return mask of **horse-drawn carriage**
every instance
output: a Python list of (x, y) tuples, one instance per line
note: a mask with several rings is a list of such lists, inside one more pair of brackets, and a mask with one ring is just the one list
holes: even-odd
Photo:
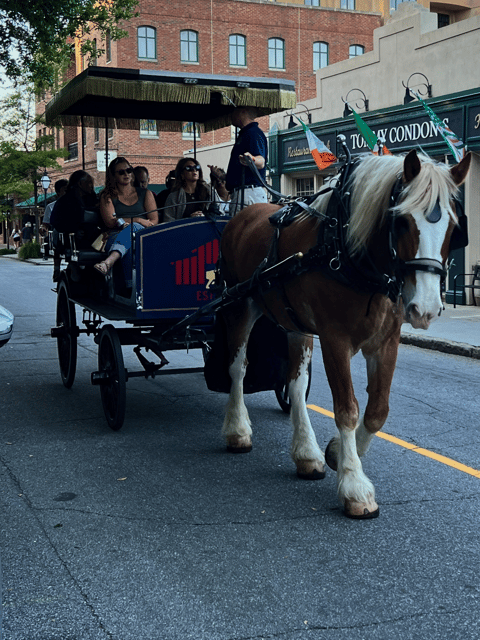
[[(228, 220), (226, 215), (172, 221), (134, 233), (132, 286), (127, 288), (122, 277), (120, 263), (115, 264), (111, 277), (104, 278), (92, 267), (102, 259), (102, 254), (79, 243), (75, 234), (62, 234), (60, 245), (67, 264), (58, 281), (56, 326), (51, 331), (57, 342), (62, 383), (69, 389), (73, 384), (76, 372), (77, 338), (82, 333), (91, 334), (98, 345), (98, 370), (92, 373), (92, 383), (99, 386), (106, 419), (112, 429), (118, 430), (125, 420), (126, 384), (128, 378), (200, 371), (204, 369), (168, 369), (164, 351), (201, 348), (206, 358), (214, 339), (215, 305), (208, 304), (223, 292), (215, 278), (221, 234)], [(99, 126), (138, 129), (141, 119), (155, 120), (158, 131), (180, 131), (185, 122), (193, 120), (208, 131), (230, 124), (230, 115), (235, 106), (253, 106), (263, 115), (295, 106), (294, 82), (238, 77), (213, 76), (90, 67), (67, 85), (46, 107), (47, 123), (68, 126)], [(121, 348), (131, 344), (141, 366), (138, 371), (126, 371)], [(289, 411), (283, 385), (269, 383), (271, 388), (276, 388), (278, 399), (284, 410)], [(77, 327), (76, 306), (83, 309), (83, 328)], [(145, 355), (145, 349), (158, 357), (158, 363), (151, 362)], [(115, 326), (110, 322), (121, 323), (127, 326)]]
[[(376, 517), (379, 512), (372, 483), (363, 472), (360, 458), (366, 453), (376, 432), (381, 429), (388, 415), (388, 401), (403, 321), (424, 329), (442, 310), (440, 281), (445, 277), (449, 249), (468, 242), (459, 222), (461, 212), (455, 194), (469, 171), (470, 155), (452, 168), (412, 151), (404, 157), (367, 155), (357, 160), (348, 159), (338, 179), (313, 198), (311, 202), (291, 203), (282, 209), (272, 204), (250, 205), (231, 220), (171, 223), (137, 233), (135, 240), (136, 281), (128, 300), (110, 289), (101, 300), (85, 299), (66, 269), (58, 288), (57, 326), (52, 332), (58, 341), (60, 365), (65, 385), (73, 383), (77, 334), (75, 303), (86, 308), (85, 331), (93, 334), (99, 346), (99, 369), (91, 378), (100, 385), (106, 416), (113, 429), (123, 422), (126, 376), (121, 353), (122, 343), (148, 348), (161, 358), (159, 366), (148, 363), (143, 355), (138, 357), (145, 369), (140, 375), (160, 373), (164, 348), (183, 348), (188, 344), (210, 350), (206, 368), (215, 371), (210, 387), (230, 392), (223, 429), (229, 451), (243, 453), (252, 449), (252, 430), (243, 395), (248, 388), (248, 367), (252, 337), (264, 316), (271, 327), (283, 327), (274, 337), (271, 354), (279, 356), (279, 365), (260, 357), (257, 364), (268, 361), (266, 369), (280, 375), (273, 387), (268, 379), (263, 387), (276, 389), (283, 403), (290, 402), (293, 433), (291, 453), (300, 478), (319, 479), (325, 476), (325, 462), (337, 472), (338, 495), (347, 516), (359, 519)], [(332, 394), (338, 435), (330, 442), (324, 455), (319, 447), (305, 406), (314, 335), (319, 335), (326, 372)], [(350, 358), (361, 350), (367, 362), (368, 402), (361, 418), (350, 372)], [(209, 106), (214, 110), (220, 105), (220, 121), (226, 125), (230, 101), (239, 105), (239, 100), (216, 89)], [(176, 249), (164, 259), (154, 247), (171, 233)], [(94, 118), (94, 104), (79, 89), (77, 109)], [(59, 99), (58, 114), (75, 115), (75, 102)], [(128, 322), (134, 327), (116, 330), (112, 325), (101, 326), (101, 317)], [(214, 267), (221, 230), (221, 282), (216, 282)], [(192, 231), (194, 238), (180, 250), (182, 234)], [(170, 289), (172, 296), (164, 295), (162, 287), (165, 280), (176, 283)], [(269, 96), (271, 110), (285, 108)], [(177, 303), (177, 292), (186, 292), (185, 302)], [(252, 391), (262, 387), (262, 380), (253, 382)], [(115, 93), (102, 85), (110, 101)], [(145, 117), (156, 117), (154, 108)], [(155, 286), (149, 279), (154, 271)], [(191, 120), (183, 110), (182, 119)], [(208, 106), (203, 111), (207, 123)]]

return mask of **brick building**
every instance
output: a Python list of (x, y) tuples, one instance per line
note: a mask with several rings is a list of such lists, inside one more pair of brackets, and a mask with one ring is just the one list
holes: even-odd
[[(174, 0), (140, 0), (138, 16), (125, 25), (130, 35), (117, 42), (99, 42), (98, 47), (106, 50), (96, 61), (82, 59), (77, 45), (67, 77), (71, 79), (89, 64), (127, 68), (283, 78), (295, 81), (298, 102), (314, 97), (316, 92), (315, 69), (371, 50), (373, 45), (373, 30), (381, 25), (381, 13), (369, 11), (352, 11), (341, 9), (342, 0), (332, 0), (330, 7), (313, 6), (314, 0), (308, 5), (273, 3), (268, 0), (198, 0), (194, 4)], [(151, 122), (143, 121), (137, 131), (109, 129), (108, 147), (114, 154), (127, 156), (133, 165), (146, 165), (150, 171), (152, 184), (163, 184), (165, 176), (185, 151), (193, 147), (193, 126), (186, 122), (183, 133), (157, 132)], [(96, 128), (85, 129), (83, 142), (81, 128), (73, 127), (53, 131), (56, 146), (69, 148), (69, 159), (64, 162), (62, 176), (67, 176), (82, 166), (94, 176), (97, 184), (102, 184), (104, 179), (101, 164), (97, 164), (97, 153), (105, 150), (105, 133), (102, 122)], [(228, 127), (214, 132), (200, 133), (197, 147), (225, 142), (231, 139), (232, 133)], [(38, 110), (42, 113), (49, 96), (38, 103)], [(260, 125), (268, 131), (268, 117)], [(52, 173), (53, 181), (60, 176)]]

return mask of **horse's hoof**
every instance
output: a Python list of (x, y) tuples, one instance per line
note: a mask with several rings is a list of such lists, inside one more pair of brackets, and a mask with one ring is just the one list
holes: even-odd
[(236, 447), (231, 445), (227, 445), (227, 452), (231, 453), (240, 454), (247, 453), (251, 451), (252, 449), (252, 445), (240, 447)]
[(357, 503), (351, 502), (346, 502), (345, 507), (344, 514), (349, 518), (358, 520), (373, 519), (379, 517), (379, 507), (374, 503), (370, 509)]
[(324, 465), (318, 463), (313, 461), (298, 461), (297, 464), (297, 477), (306, 480), (320, 480), (325, 478), (325, 470)]
[(335, 439), (332, 439), (328, 444), (325, 451), (325, 460), (327, 464), (332, 470), (337, 471), (337, 453), (335, 450)]
[(250, 437), (243, 437), (234, 435), (227, 437), (227, 451), (231, 453), (249, 453), (252, 449), (252, 443)]

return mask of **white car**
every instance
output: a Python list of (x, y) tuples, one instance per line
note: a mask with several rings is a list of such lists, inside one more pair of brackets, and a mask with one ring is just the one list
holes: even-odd
[(1, 306), (0, 307), (0, 347), (4, 346), (8, 342), (11, 337), (13, 331), (14, 317), (8, 310)]

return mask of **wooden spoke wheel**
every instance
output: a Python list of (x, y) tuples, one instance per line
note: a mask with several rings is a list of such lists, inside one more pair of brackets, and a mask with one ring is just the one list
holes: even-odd
[[(285, 384), (275, 390), (276, 397), (281, 409), (287, 414), (289, 414), (291, 409), (291, 402), (289, 396), (289, 385)], [(311, 385), (312, 369), (312, 362), (310, 361), (308, 368), (308, 381), (307, 388), (305, 396), (305, 401), (307, 401), (309, 394)]]
[(119, 430), (122, 426), (125, 418), (126, 400), (126, 375), (121, 345), (118, 333), (112, 325), (105, 325), (102, 329), (99, 336), (98, 367), (101, 378), (100, 387), (101, 398), (105, 416), (109, 426), (114, 430)]
[(63, 383), (66, 388), (71, 388), (75, 379), (77, 355), (77, 346), (78, 328), (76, 321), (75, 304), (69, 300), (68, 289), (65, 280), (61, 280), (58, 286), (57, 295), (56, 322), (56, 326), (57, 347), (60, 370)]

